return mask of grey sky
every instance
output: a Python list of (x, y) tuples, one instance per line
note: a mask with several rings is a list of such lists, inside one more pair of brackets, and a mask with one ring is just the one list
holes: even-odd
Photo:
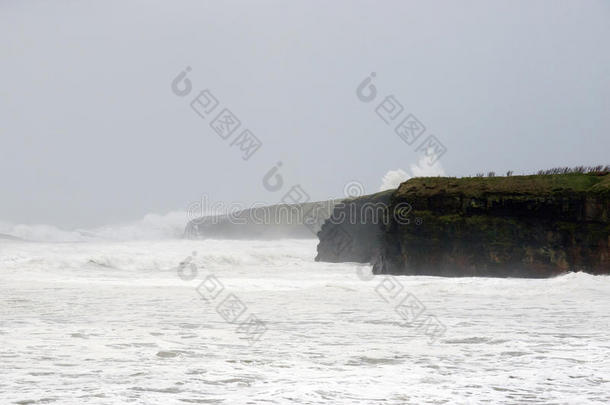
[[(48, 223), (66, 227), (97, 225), (138, 218), (147, 213), (182, 209), (205, 193), (212, 201), (278, 202), (285, 190), (273, 193), (263, 188), (261, 178), (279, 160), (287, 187), (298, 182), (315, 199), (341, 196), (345, 182), (358, 179), (371, 192), (376, 191), (384, 174), (390, 169), (407, 168), (420, 156), (374, 114), (374, 105), (359, 102), (354, 90), (371, 71), (377, 74), (375, 84), (381, 96), (392, 94), (449, 149), (441, 161), (447, 174), (459, 176), (488, 170), (524, 172), (560, 165), (610, 163), (610, 1), (482, 1), (454, 2), (360, 1), (4, 1), (0, 5), (0, 177), (1, 181), (0, 220), (16, 223)], [(263, 142), (263, 147), (247, 161), (189, 108), (191, 97), (179, 98), (170, 91), (171, 80), (188, 65), (193, 68), (189, 76), (196, 91), (208, 88)]]

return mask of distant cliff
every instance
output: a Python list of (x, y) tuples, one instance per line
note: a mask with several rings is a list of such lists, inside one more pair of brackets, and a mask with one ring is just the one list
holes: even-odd
[[(360, 197), (356, 204), (377, 203), (381, 197), (387, 202), (384, 215), (376, 224), (367, 223), (366, 218), (357, 218), (354, 224), (335, 217), (346, 207), (338, 205), (319, 233), (318, 261), (342, 261), (371, 262), (375, 273), (451, 276), (548, 277), (571, 271), (583, 271), (594, 274), (610, 274), (610, 173), (572, 173), (565, 174), (501, 177), (451, 178), (415, 178), (401, 184), (399, 188), (386, 194)], [(362, 213), (358, 210), (354, 210), (356, 216)]]
[(322, 224), (331, 215), (336, 201), (313, 202), (297, 204), (284, 204), (251, 208), (225, 215), (206, 216), (191, 220), (187, 225), (184, 234), (186, 238), (197, 239), (205, 238), (220, 239), (267, 239), (290, 238), (315, 238)]
[(0, 240), (4, 240), (19, 241), (23, 241), (23, 239), (16, 237), (12, 235), (4, 234), (0, 233)]

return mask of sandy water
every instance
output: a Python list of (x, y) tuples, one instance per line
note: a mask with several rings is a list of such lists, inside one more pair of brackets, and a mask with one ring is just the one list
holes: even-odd
[[(413, 277), (369, 277), (370, 270), (354, 264), (314, 263), (316, 240), (250, 241), (170, 241), (55, 243), (0, 242), (0, 404), (113, 404), (117, 403), (160, 404), (216, 403), (223, 404), (293, 403), (304, 404), (440, 404), (444, 403), (567, 404), (610, 403), (610, 343), (607, 336), (610, 324), (610, 277), (573, 274), (546, 280)], [(178, 275), (177, 265), (190, 255), (197, 272), (195, 279), (186, 280), (193, 270), (188, 263)], [(423, 306), (403, 313), (395, 309), (404, 298)], [(437, 320), (443, 329), (428, 329), (415, 321), (425, 319)], [(255, 329), (243, 328), (245, 319), (259, 319)], [(240, 303), (229, 311), (219, 304), (236, 300)]]

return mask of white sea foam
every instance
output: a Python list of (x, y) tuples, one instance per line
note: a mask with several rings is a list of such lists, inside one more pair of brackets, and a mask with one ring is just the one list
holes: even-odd
[[(411, 292), (425, 306), (425, 313), (436, 316), (448, 329), (432, 346), (422, 331), (406, 325), (395, 309), (396, 301), (387, 302), (377, 293), (384, 276), (359, 277), (360, 265), (314, 263), (316, 240), (236, 241), (157, 240), (153, 241), (66, 243), (30, 243), (0, 240), (0, 403), (112, 404), (227, 403), (370, 404), (483, 403), (508, 404), (522, 403), (601, 404), (610, 402), (610, 348), (607, 342), (607, 298), (610, 294), (610, 277), (576, 274), (542, 280), (471, 278), (396, 277), (403, 287), (400, 298)], [(236, 333), (237, 324), (226, 322), (215, 309), (231, 292), (247, 306), (244, 316), (255, 313), (269, 328), (256, 345), (248, 346), (243, 333)], [(224, 288), (216, 299), (203, 301), (195, 287), (212, 273)], [(186, 282), (178, 276), (177, 265), (189, 257), (198, 270), (196, 279)]]
[(46, 242), (73, 242), (106, 241), (151, 240), (180, 238), (183, 234), (188, 218), (186, 212), (173, 211), (166, 214), (147, 214), (141, 220), (85, 229), (66, 230), (52, 225), (40, 224), (31, 225), (21, 224), (12, 224), (5, 222), (0, 222), (0, 234), (8, 235), (29, 241)]
[(430, 164), (430, 159), (423, 155), (416, 164), (410, 164), (410, 174), (403, 170), (402, 169), (390, 170), (383, 176), (379, 190), (380, 191), (397, 188), (401, 183), (408, 180), (413, 177), (423, 177), (444, 176), (445, 172), (439, 159)]

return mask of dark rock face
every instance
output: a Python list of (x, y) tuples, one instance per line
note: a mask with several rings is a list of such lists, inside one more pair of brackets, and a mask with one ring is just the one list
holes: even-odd
[[(404, 183), (389, 196), (386, 220), (376, 227), (352, 225), (343, 228), (351, 237), (351, 247), (342, 249), (335, 257), (326, 253), (337, 249), (336, 229), (341, 224), (325, 224), (319, 234), (320, 242), (317, 260), (371, 262), (375, 273), (448, 276), (526, 277), (536, 278), (549, 277), (571, 271), (583, 271), (594, 274), (610, 274), (610, 175), (578, 174), (455, 179), (451, 178), (416, 178)], [(396, 214), (398, 207), (410, 206), (409, 221)]]
[(316, 261), (335, 262), (348, 262), (369, 263), (372, 257), (378, 255), (383, 235), (383, 228), (379, 225), (387, 222), (388, 208), (393, 190), (352, 199), (344, 200), (335, 205), (333, 213), (324, 223), (318, 235), (320, 242), (317, 249)]

